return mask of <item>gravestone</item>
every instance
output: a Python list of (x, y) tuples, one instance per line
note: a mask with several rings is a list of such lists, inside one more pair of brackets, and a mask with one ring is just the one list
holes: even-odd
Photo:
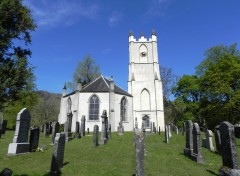
[(49, 134), (52, 134), (52, 126), (53, 122), (49, 122)]
[(221, 155), (221, 142), (220, 133), (219, 126), (218, 124), (215, 128), (214, 133), (216, 147), (216, 151)]
[(99, 144), (103, 145), (106, 144), (107, 140), (107, 134), (106, 121), (108, 117), (107, 116), (107, 112), (108, 111), (104, 110), (101, 117), (102, 119), (102, 130), (101, 139), (101, 143)]
[(48, 137), (49, 135), (49, 123), (45, 123), (44, 126), (43, 132), (45, 137)]
[(75, 133), (75, 138), (79, 139), (80, 138), (81, 138), (80, 128), (80, 124), (77, 120), (76, 124)]
[(206, 138), (202, 139), (202, 146), (208, 149), (213, 152), (215, 151), (214, 147), (213, 146), (213, 138), (212, 140), (213, 134), (211, 130), (206, 130), (205, 135), (206, 133)]
[(138, 129), (138, 127), (137, 116), (135, 119), (135, 128)]
[(81, 119), (81, 136), (85, 136), (85, 123), (86, 119), (85, 121), (85, 116), (83, 115)]
[(156, 133), (156, 129), (155, 122), (153, 122), (153, 133), (157, 134)]
[(111, 139), (111, 124), (109, 124), (108, 129), (108, 139)]
[(169, 123), (168, 128), (169, 138), (172, 137), (171, 130), (171, 125)]
[(99, 145), (98, 140), (99, 126), (98, 125), (94, 125), (93, 138), (93, 147), (97, 147)]
[(203, 165), (204, 161), (201, 150), (201, 132), (198, 124), (196, 123), (194, 123), (193, 126), (193, 133), (192, 131), (193, 139), (193, 152), (191, 158), (193, 160), (197, 162), (198, 163), (202, 163)]
[(8, 150), (8, 154), (16, 154), (29, 152), (30, 143), (28, 141), (28, 136), (30, 125), (31, 116), (29, 111), (27, 108), (23, 108), (17, 115), (16, 122), (16, 127), (14, 136), (13, 141), (13, 143), (10, 143), (9, 146)]
[(52, 121), (52, 144), (54, 144), (54, 139), (55, 141), (56, 134), (60, 132), (60, 126), (59, 122), (54, 121), (53, 123)]
[(153, 130), (153, 124), (154, 123), (150, 122), (150, 131), (152, 134)]
[(158, 130), (160, 136), (161, 133), (160, 128), (160, 127), (159, 125), (159, 132)]
[(67, 142), (69, 141), (72, 140), (72, 134), (73, 133), (69, 132), (69, 121), (66, 121), (64, 125), (64, 130), (66, 143)]
[(50, 173), (53, 174), (58, 174), (60, 170), (63, 166), (64, 155), (65, 143), (65, 134), (63, 133), (57, 133), (55, 139), (53, 149), (52, 159), (51, 164)]
[(29, 141), (30, 145), (29, 151), (31, 152), (35, 152), (36, 151), (38, 147), (39, 139), (40, 132), (39, 128), (32, 128), (30, 131), (30, 137)]
[(6, 120), (2, 120), (1, 127), (0, 126), (1, 134), (5, 134), (7, 126), (7, 122), (9, 121)]
[(87, 135), (89, 135), (89, 128), (87, 128)]
[(169, 143), (169, 126), (167, 125), (165, 125), (165, 142), (168, 143)]
[(134, 136), (135, 142), (135, 149), (136, 167), (135, 172), (136, 176), (144, 176), (144, 135), (142, 131), (141, 133), (141, 130), (136, 129), (134, 133), (135, 137)]
[(5, 169), (0, 172), (0, 176), (12, 176), (12, 170), (8, 168), (3, 168)]
[(193, 124), (191, 120), (189, 120), (185, 122), (186, 138), (186, 146), (184, 150), (184, 155), (190, 157), (192, 156), (193, 150), (193, 138), (192, 136)]
[(240, 138), (240, 124), (235, 124), (237, 125), (234, 125), (235, 136), (236, 138)]
[(239, 166), (238, 164), (237, 149), (235, 137), (234, 126), (230, 123), (225, 121), (221, 123), (219, 128), (220, 132), (221, 144), (221, 151), (222, 157), (223, 167), (220, 168), (219, 173), (220, 176), (239, 176), (240, 174)]
[(186, 127), (185, 122), (183, 122), (182, 135), (185, 135), (186, 131)]

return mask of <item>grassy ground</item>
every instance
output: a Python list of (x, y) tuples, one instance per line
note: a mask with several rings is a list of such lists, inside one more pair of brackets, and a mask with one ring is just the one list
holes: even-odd
[[(75, 139), (65, 144), (64, 167), (61, 169), (62, 175), (73, 176), (130, 176), (134, 174), (135, 164), (133, 138), (133, 133), (128, 132), (121, 136), (119, 136), (113, 132), (112, 138), (106, 145), (95, 148), (92, 147), (92, 136), (86, 136), (81, 139)], [(203, 148), (202, 149), (205, 160), (205, 164), (198, 164), (183, 155), (183, 151), (185, 144), (185, 136), (173, 134), (169, 144), (164, 143), (164, 134), (159, 135), (147, 135), (145, 142), (146, 146), (145, 167), (145, 175), (148, 176), (198, 176), (217, 175), (222, 163), (220, 156)], [(40, 137), (40, 146), (43, 144), (47, 145), (47, 149), (43, 152), (38, 152), (13, 156), (7, 156), (8, 144), (12, 142), (13, 136), (13, 131), (7, 131), (0, 140), (0, 170), (2, 170), (6, 167), (13, 169), (13, 174), (19, 176), (47, 176), (50, 167), (52, 152), (52, 146), (49, 145), (51, 138)]]

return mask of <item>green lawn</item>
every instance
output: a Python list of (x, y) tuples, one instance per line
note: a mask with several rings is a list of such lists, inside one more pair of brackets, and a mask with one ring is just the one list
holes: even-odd
[[(92, 147), (92, 136), (86, 136), (81, 139), (75, 139), (65, 144), (64, 167), (61, 169), (62, 175), (73, 176), (131, 176), (135, 171), (134, 145), (133, 142), (133, 133), (128, 132), (121, 136), (119, 136), (115, 133), (112, 134), (112, 138), (106, 145), (95, 148)], [(197, 176), (217, 175), (222, 163), (220, 156), (203, 148), (202, 149), (205, 160), (205, 164), (198, 164), (183, 155), (183, 151), (185, 144), (185, 138), (181, 134), (177, 135), (173, 134), (169, 144), (164, 143), (164, 134), (159, 135), (147, 135), (145, 141), (146, 150), (145, 163), (145, 176), (186, 176), (190, 175)], [(7, 156), (8, 144), (12, 142), (13, 136), (13, 131), (7, 131), (0, 140), (0, 171), (7, 167), (13, 170), (14, 175), (23, 176), (32, 176), (37, 175), (42, 176), (46, 176), (50, 168), (52, 152), (52, 146), (49, 145), (51, 138), (40, 137), (40, 144), (47, 144), (47, 149), (43, 152), (38, 152), (13, 156)]]

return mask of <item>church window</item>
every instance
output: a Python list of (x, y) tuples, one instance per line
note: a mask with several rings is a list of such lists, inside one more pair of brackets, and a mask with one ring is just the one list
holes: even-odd
[(71, 110), (72, 102), (70, 97), (68, 97), (67, 102), (67, 113), (71, 113), (72, 111)]
[(122, 119), (122, 121), (127, 121), (127, 101), (126, 97), (124, 97), (121, 99), (121, 103), (120, 107), (121, 105), (120, 109), (121, 107), (120, 115)]
[(140, 63), (147, 63), (148, 62), (148, 58), (147, 57), (148, 54), (147, 51), (148, 53), (147, 48), (145, 45), (141, 45), (139, 49), (140, 61)]
[(99, 120), (99, 98), (95, 95), (94, 95), (90, 98), (89, 107), (89, 120)]
[(142, 119), (143, 121), (144, 128), (150, 128), (150, 119), (148, 115), (144, 115)]
[(150, 95), (148, 90), (144, 89), (141, 93), (141, 109), (144, 110), (150, 110)]

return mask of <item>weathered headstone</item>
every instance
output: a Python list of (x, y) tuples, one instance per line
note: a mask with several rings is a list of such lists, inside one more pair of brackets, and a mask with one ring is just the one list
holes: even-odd
[(84, 114), (81, 119), (81, 135), (84, 136), (85, 136), (85, 120), (86, 122)]
[(80, 138), (81, 138), (80, 128), (80, 124), (77, 120), (76, 125), (75, 134), (75, 138), (79, 139)]
[(159, 125), (159, 131), (158, 129), (159, 135), (161, 134), (160, 127)]
[(30, 137), (29, 141), (30, 145), (29, 151), (31, 152), (35, 152), (36, 151), (38, 147), (39, 139), (40, 132), (39, 128), (32, 128), (30, 131)]
[(189, 156), (187, 157), (191, 157), (191, 156), (193, 152), (193, 140), (192, 136), (193, 124), (191, 120), (189, 120), (185, 122), (186, 136), (186, 146), (184, 150), (184, 155)]
[(220, 176), (238, 176), (240, 175), (239, 164), (238, 166), (237, 148), (236, 143), (234, 130), (234, 126), (228, 122), (225, 121), (221, 123), (219, 128), (220, 132), (221, 144), (221, 153), (222, 157), (223, 167), (220, 168), (219, 173)]
[(97, 147), (99, 145), (98, 141), (98, 137), (99, 129), (98, 125), (94, 125), (93, 138), (93, 147)]
[(108, 139), (111, 139), (111, 124), (109, 124), (108, 129)]
[(72, 127), (72, 116), (73, 116), (72, 112), (68, 112), (70, 113), (67, 113), (67, 119), (68, 125), (67, 129), (68, 127), (68, 132), (73, 132), (71, 131)]
[(203, 165), (204, 161), (201, 150), (201, 138), (200, 140), (201, 132), (199, 126), (197, 123), (194, 123), (193, 126), (193, 133), (192, 131), (193, 139), (193, 151), (192, 156), (191, 158), (198, 163), (202, 163)]
[(105, 110), (104, 110), (101, 117), (102, 119), (102, 130), (101, 139), (101, 143), (99, 144), (103, 145), (106, 144), (107, 140), (107, 134), (106, 121), (107, 117), (108, 119), (107, 115), (107, 111)]
[(138, 127), (137, 116), (135, 119), (135, 128), (138, 129)]
[(13, 139), (13, 143), (10, 143), (9, 146), (8, 150), (8, 154), (16, 154), (29, 152), (29, 149), (30, 145), (28, 141), (28, 136), (30, 125), (31, 116), (29, 110), (26, 108), (24, 108), (18, 113), (16, 121), (16, 127), (15, 134)]
[(53, 122), (49, 122), (49, 134), (52, 134), (52, 126)]
[(216, 147), (216, 151), (221, 155), (221, 142), (220, 133), (219, 126), (221, 125), (217, 125), (215, 128), (214, 133)]
[(213, 134), (211, 130), (206, 130), (205, 135), (206, 133), (206, 138), (202, 139), (202, 146), (208, 149), (213, 152), (215, 151), (214, 147), (213, 146), (213, 138), (212, 140)]
[(186, 127), (185, 122), (183, 122), (182, 133), (182, 135), (185, 135), (186, 131)]
[(3, 168), (5, 169), (0, 172), (0, 176), (12, 176), (12, 170), (8, 168)]
[(45, 123), (44, 126), (43, 132), (45, 137), (48, 137), (49, 135), (49, 123)]
[(156, 129), (155, 122), (153, 122), (153, 133), (157, 134), (156, 133)]
[(52, 144), (54, 144), (54, 139), (55, 141), (56, 134), (60, 132), (60, 126), (59, 122), (54, 121), (53, 123), (52, 121)]
[(67, 142), (69, 141), (72, 140), (72, 134), (73, 133), (69, 132), (69, 121), (66, 121), (64, 125), (64, 130), (66, 143)]
[(165, 125), (165, 142), (168, 143), (169, 143), (169, 126), (167, 125)]
[(136, 170), (135, 168), (136, 172), (136, 176), (144, 176), (144, 135), (141, 131), (141, 130), (136, 129), (134, 133), (135, 135), (135, 147), (136, 163)]
[(171, 130), (171, 125), (169, 123), (168, 128), (169, 138), (172, 137)]
[(64, 155), (65, 143), (65, 134), (63, 133), (57, 133), (55, 139), (53, 149), (52, 159), (51, 164), (50, 173), (53, 174), (58, 174), (60, 170), (63, 166)]
[(87, 128), (87, 135), (89, 135), (89, 128)]

